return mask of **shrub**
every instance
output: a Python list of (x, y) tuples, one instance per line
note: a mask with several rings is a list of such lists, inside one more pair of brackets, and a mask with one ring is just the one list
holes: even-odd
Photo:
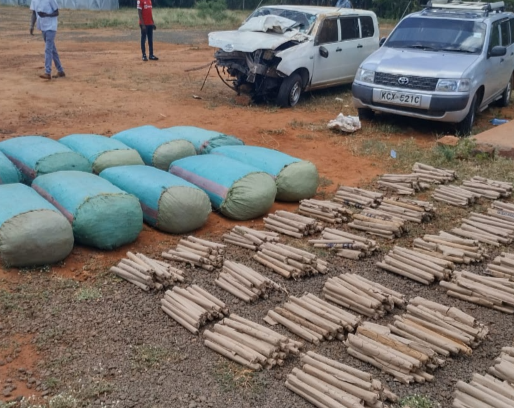
[(228, 18), (227, 7), (226, 0), (200, 0), (196, 5), (197, 13), (199, 18), (206, 19), (210, 17), (215, 20), (224, 20)]

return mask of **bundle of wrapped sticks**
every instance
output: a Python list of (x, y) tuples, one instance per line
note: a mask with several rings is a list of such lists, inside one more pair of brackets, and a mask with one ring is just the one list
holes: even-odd
[(486, 198), (494, 200), (498, 199), (502, 197), (510, 197), (512, 193), (513, 185), (512, 183), (487, 179), (479, 176), (476, 176), (471, 179), (464, 181), (461, 187), (466, 190), (476, 193)]
[(458, 343), (463, 343), (472, 348), (478, 347), (490, 331), (486, 326), (476, 321), (474, 317), (463, 312), (457, 308), (448, 306), (419, 297), (415, 297), (409, 301), (407, 308), (407, 313), (402, 316), (403, 321), (408, 320), (422, 326), (427, 330), (431, 331)]
[(492, 277), (479, 275), (465, 271), (454, 271), (452, 282), (440, 282), (440, 285), (446, 289), (448, 295), (459, 299), (465, 301), (473, 303), (509, 314), (514, 314), (514, 283), (507, 278)]
[(430, 202), (400, 198), (393, 199), (384, 199), (381, 204), (376, 210), (403, 220), (417, 223), (428, 222), (432, 220), (435, 215), (435, 208)]
[(323, 288), (323, 298), (370, 318), (377, 319), (392, 311), (394, 307), (403, 308), (406, 304), (406, 300), (404, 295), (356, 274), (342, 274), (336, 277), (329, 278)]
[(495, 277), (506, 278), (514, 282), (514, 254), (502, 252), (501, 255), (496, 257), (493, 262), (488, 264), (486, 271), (491, 275)]
[(342, 205), (331, 201), (324, 201), (313, 199), (305, 199), (300, 201), (300, 205), (297, 212), (302, 215), (320, 220), (327, 223), (336, 224), (346, 222), (350, 220), (353, 214), (353, 211)]
[(484, 375), (473, 373), (472, 381), (468, 384), (461, 380), (457, 382), (452, 406), (456, 408), (482, 408), (486, 407), (501, 408), (508, 408), (514, 405), (514, 347), (503, 347), (500, 356), (495, 360), (495, 364), (488, 369), (488, 374)]
[(445, 360), (440, 358), (429, 342), (416, 340), (402, 334), (398, 334), (395, 326), (386, 327), (368, 322), (364, 322), (357, 330), (356, 334), (349, 334), (346, 342), (347, 352), (354, 357), (370, 364), (383, 371), (395, 377), (397, 381), (406, 384), (414, 382), (422, 383), (433, 380), (433, 376), (426, 371), (433, 370), (445, 364)]
[(213, 327), (213, 331), (206, 330), (203, 334), (204, 339), (204, 345), (223, 356), (244, 366), (257, 371), (265, 368), (269, 369), (277, 365), (282, 366), (285, 359), (291, 355), (296, 355), (300, 353), (303, 343), (291, 339), (263, 326), (241, 317), (235, 314), (231, 314), (230, 317), (224, 319)]
[(318, 407), (349, 408), (381, 408), (385, 406), (384, 401), (388, 400), (394, 403), (398, 401), (398, 397), (380, 382), (367, 373), (323, 356), (312, 351), (310, 351), (300, 357), (301, 369), (295, 368), (287, 378), (286, 387)]
[[(451, 232), (462, 237), (474, 239), (481, 242), (495, 246), (500, 246), (500, 244), (510, 244), (514, 238), (514, 214), (512, 219), (502, 214), (510, 214), (503, 209), (511, 207), (514, 211), (514, 205), (499, 202), (495, 202), (492, 209), (489, 209), (491, 215), (487, 215), (476, 213), (471, 213), (470, 217), (466, 219), (462, 219), (462, 225), (458, 228), (454, 228)], [(505, 219), (499, 217), (505, 217)]]
[(469, 264), (473, 262), (481, 262), (488, 257), (487, 251), (480, 242), (476, 240), (466, 239), (442, 231), (437, 235), (426, 235), (422, 238), (416, 238), (413, 242), (414, 248), (422, 249), (431, 253), (435, 254), (443, 259), (457, 263)]
[(299, 298), (291, 296), (288, 301), (282, 307), (278, 307), (273, 310), (269, 310), (267, 315), (264, 319), (268, 324), (273, 325), (280, 324), (295, 334), (309, 342), (319, 345), (321, 341), (337, 339), (343, 340), (345, 332), (353, 332), (355, 328), (361, 321), (360, 317), (354, 315), (326, 302), (319, 298), (311, 294), (307, 294)]
[(214, 282), (223, 289), (242, 300), (249, 303), (260, 298), (267, 299), (271, 291), (284, 291), (286, 290), (270, 279), (262, 275), (245, 265), (225, 260), (222, 271)]
[(152, 289), (160, 289), (169, 287), (179, 282), (183, 282), (184, 279), (182, 270), (175, 268), (165, 262), (153, 259), (140, 253), (135, 254), (131, 252), (127, 252), (127, 258), (122, 259), (117, 265), (110, 268), (110, 271), (114, 273), (118, 276), (132, 283), (145, 291)]
[(384, 194), (354, 187), (339, 186), (333, 201), (344, 204), (348, 206), (359, 208), (372, 207), (377, 207), (383, 199), (383, 195)]
[(395, 246), (385, 257), (382, 262), (378, 262), (376, 265), (385, 270), (411, 279), (423, 284), (428, 285), (436, 280), (449, 280), (454, 266), (453, 262), (444, 259), (439, 254), (419, 249), (411, 249)]
[(465, 207), (471, 206), (477, 202), (481, 195), (456, 186), (444, 186), (440, 185), (433, 193), (432, 198), (438, 201), (447, 203), (451, 205)]
[(178, 244), (175, 250), (171, 249), (161, 255), (166, 259), (184, 263), (199, 267), (208, 271), (212, 271), (217, 267), (221, 267), (223, 263), (225, 245), (205, 240), (188, 235), (187, 239), (181, 239)]
[(288, 245), (277, 243), (264, 243), (253, 257), (256, 261), (270, 268), (285, 278), (295, 278), (312, 275), (323, 274), (328, 273), (328, 263), (311, 253)]
[(161, 299), (161, 307), (164, 312), (189, 331), (194, 334), (198, 334), (199, 327), (207, 323), (207, 321), (217, 319), (229, 314), (229, 311), (225, 303), (197, 285), (193, 285), (184, 289), (176, 286), (171, 290), (166, 291), (164, 298)]
[(369, 239), (365, 237), (345, 232), (340, 230), (325, 228), (320, 239), (309, 240), (309, 243), (316, 248), (323, 248), (335, 251), (337, 256), (343, 257), (349, 259), (357, 260), (363, 257), (372, 255), (378, 248), (376, 241)]
[(425, 190), (430, 188), (430, 184), (423, 182), (419, 180), (419, 175), (415, 173), (411, 174), (385, 174), (381, 176), (377, 182), (380, 189), (392, 191), (400, 195), (413, 195), (417, 192)]
[(415, 163), (412, 168), (413, 173), (418, 174), (420, 181), (428, 183), (437, 184), (445, 184), (453, 181), (457, 178), (455, 170), (436, 168), (432, 166), (421, 163)]
[(323, 227), (316, 219), (293, 213), (286, 211), (280, 210), (273, 214), (269, 214), (268, 217), (263, 219), (264, 223), (264, 227), (273, 231), (277, 232), (297, 238), (302, 238), (305, 236), (314, 234), (321, 231)]
[(399, 237), (406, 232), (404, 225), (404, 220), (398, 217), (387, 214), (377, 210), (365, 208), (360, 214), (353, 214), (353, 222), (349, 223), (348, 227), (366, 232), (368, 234), (378, 236), (383, 238), (392, 239)]
[(266, 242), (278, 242), (280, 239), (279, 234), (275, 232), (258, 230), (242, 226), (235, 226), (230, 233), (222, 235), (225, 243), (234, 245), (253, 250), (258, 250), (259, 246)]

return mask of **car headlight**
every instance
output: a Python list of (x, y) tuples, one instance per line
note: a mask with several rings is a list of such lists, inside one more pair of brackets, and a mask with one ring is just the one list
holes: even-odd
[(226, 52), (230, 52), (234, 51), (234, 45), (230, 43), (229, 44), (225, 44), (222, 48), (222, 50)]
[(469, 79), (440, 79), (436, 86), (436, 91), (445, 92), (466, 92), (470, 90), (471, 82)]
[(360, 82), (374, 83), (375, 71), (368, 70), (360, 68), (359, 68), (356, 74), (355, 80), (362, 81)]

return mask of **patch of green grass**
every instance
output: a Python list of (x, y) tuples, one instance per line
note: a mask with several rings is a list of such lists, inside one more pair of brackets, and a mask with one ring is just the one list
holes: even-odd
[(54, 377), (49, 377), (44, 380), (43, 383), (47, 388), (51, 390), (55, 389), (59, 386), (60, 382), (60, 380)]
[(0, 289), (0, 310), (7, 311), (5, 312), (10, 311), (15, 309), (18, 307), (17, 304), (17, 299), (16, 295), (3, 289)]
[(333, 181), (323, 176), (319, 178), (319, 181), (318, 186), (321, 188), (325, 188), (329, 186), (334, 184)]
[(311, 132), (317, 132), (322, 131), (327, 129), (326, 124), (321, 122), (317, 123), (301, 121), (294, 119), (290, 122), (289, 121), (289, 126), (294, 129), (303, 129), (307, 130)]
[(95, 300), (101, 298), (102, 295), (100, 290), (98, 288), (92, 287), (84, 287), (79, 290), (76, 295), (76, 299), (79, 301), (84, 301)]
[(312, 140), (316, 139), (316, 136), (311, 134), (301, 134), (297, 135), (298, 138), (306, 140)]
[(164, 361), (168, 361), (172, 356), (174, 360), (178, 357), (174, 353), (170, 354), (170, 352), (162, 347), (146, 345), (142, 345), (140, 346), (136, 346), (133, 350), (132, 360), (137, 368), (144, 368), (148, 369), (158, 365)]
[(280, 128), (276, 129), (260, 129), (259, 132), (260, 134), (277, 135), (282, 135), (287, 131), (283, 128)]
[(41, 332), (39, 332), (35, 340), (36, 348), (40, 350), (44, 349), (49, 346), (50, 343), (55, 343), (59, 341), (62, 337), (64, 333), (63, 329), (57, 328), (51, 328)]
[(265, 388), (265, 383), (259, 378), (257, 373), (254, 371), (231, 362), (224, 361), (216, 366), (213, 372), (214, 377), (223, 391), (226, 392), (237, 391), (245, 393), (257, 393)]
[(435, 405), (428, 397), (421, 395), (414, 394), (416, 395), (409, 396), (402, 399), (399, 403), (400, 407), (411, 408), (435, 408)]
[[(237, 10), (228, 10), (223, 13), (223, 18), (220, 18), (220, 14), (212, 15), (200, 15), (196, 9), (164, 8), (155, 8), (153, 14), (155, 25), (160, 29), (192, 28), (199, 29), (236, 29), (246, 17), (248, 12)], [(137, 16), (134, 9), (130, 8), (120, 8), (119, 10), (107, 11), (100, 13), (83, 10), (60, 10), (60, 16), (59, 25), (64, 28), (81, 29), (113, 28), (134, 29), (138, 29)]]
[(88, 400), (95, 399), (105, 394), (112, 392), (115, 388), (113, 384), (102, 378), (100, 379), (92, 379), (83, 385), (81, 389), (77, 393), (78, 397), (82, 400)]
[(13, 407), (22, 408), (77, 408), (82, 405), (80, 405), (80, 401), (72, 395), (66, 393), (62, 393), (51, 397), (42, 402), (36, 401), (34, 396), (27, 399), (24, 398), (20, 403), (5, 403), (0, 402), (0, 408), (9, 408)]

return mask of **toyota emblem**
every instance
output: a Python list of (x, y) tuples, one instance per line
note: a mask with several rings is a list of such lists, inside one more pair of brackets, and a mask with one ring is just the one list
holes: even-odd
[(409, 79), (406, 77), (399, 77), (398, 79), (398, 83), (401, 85), (407, 85), (409, 83)]

